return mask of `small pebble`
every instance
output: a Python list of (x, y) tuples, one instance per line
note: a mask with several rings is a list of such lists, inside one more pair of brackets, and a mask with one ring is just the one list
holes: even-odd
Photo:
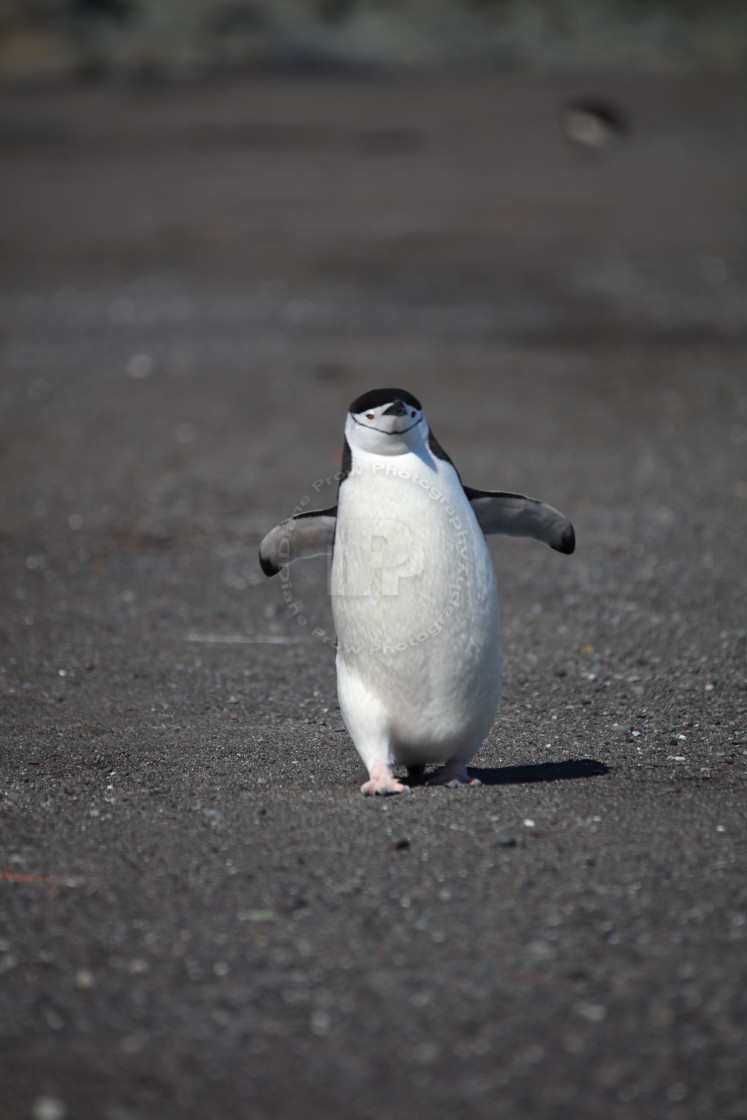
[(575, 1010), (578, 1015), (590, 1022), (595, 1023), (601, 1022), (606, 1016), (606, 1009), (603, 1005), (587, 1002), (581, 1002), (575, 1005)]
[(88, 968), (80, 968), (76, 974), (75, 979), (75, 985), (78, 990), (89, 990), (95, 985), (95, 979), (93, 974)]
[(177, 442), (183, 444), (188, 444), (194, 442), (197, 436), (197, 428), (192, 424), (188, 422), (183, 422), (176, 426), (174, 430), (174, 437)]
[(330, 1025), (330, 1018), (327, 1012), (321, 1010), (317, 1010), (312, 1013), (310, 1025), (312, 1032), (318, 1036), (322, 1036), (328, 1033)]
[(34, 1102), (32, 1108), (32, 1114), (33, 1120), (63, 1120), (67, 1113), (66, 1107), (62, 1101), (57, 1098), (49, 1096), (40, 1096)]
[(274, 911), (266, 910), (249, 910), (239, 912), (238, 916), (238, 920), (244, 922), (258, 923), (267, 922), (272, 922), (276, 921), (278, 916)]
[(133, 1033), (122, 1038), (120, 1042), (120, 1048), (124, 1053), (133, 1054), (142, 1050), (147, 1041), (147, 1037), (142, 1033)]
[(154, 362), (151, 356), (146, 353), (137, 353), (130, 358), (127, 363), (127, 374), (132, 378), (136, 380), (146, 379), (152, 373), (154, 366)]

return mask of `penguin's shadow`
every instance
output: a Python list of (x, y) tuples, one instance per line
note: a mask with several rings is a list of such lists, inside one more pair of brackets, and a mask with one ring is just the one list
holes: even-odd
[[(550, 762), (518, 766), (469, 768), (468, 772), (471, 778), (476, 778), (485, 786), (495, 786), (582, 779), (602, 776), (611, 772), (611, 768), (597, 760), (596, 759), (571, 759), (559, 762)], [(410, 777), (409, 784), (418, 786), (428, 779)]]

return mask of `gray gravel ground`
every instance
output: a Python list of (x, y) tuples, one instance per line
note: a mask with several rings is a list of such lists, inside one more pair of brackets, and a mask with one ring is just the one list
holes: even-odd
[[(20, 93), (0, 106), (2, 718), (1, 1040), (2, 1120), (161, 1120), (165, 1118), (404, 1118), (743, 1120), (747, 1119), (745, 788), (747, 745), (744, 522), (747, 509), (747, 85), (720, 79), (611, 80), (591, 84), (628, 108), (633, 132), (601, 152), (572, 148), (557, 130), (558, 105), (590, 83), (524, 77), (312, 79), (268, 77), (238, 85)], [(308, 493), (327, 505), (347, 404), (361, 390), (398, 383), (422, 397), (434, 428), (469, 484), (535, 493), (573, 517), (580, 547), (570, 559), (524, 541), (495, 540), (507, 676), (502, 711), (475, 765), (481, 788), (415, 790), (413, 797), (362, 799), (362, 771), (336, 708), (333, 654), (309, 629), (329, 626), (322, 560), (293, 572), (308, 626), (301, 627), (255, 564), (258, 539)]]

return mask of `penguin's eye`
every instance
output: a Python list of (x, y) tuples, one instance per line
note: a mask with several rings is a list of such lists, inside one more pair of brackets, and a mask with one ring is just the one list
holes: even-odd
[(366, 418), (371, 419), (375, 419), (374, 414), (370, 413), (368, 413), (367, 415), (366, 413)]

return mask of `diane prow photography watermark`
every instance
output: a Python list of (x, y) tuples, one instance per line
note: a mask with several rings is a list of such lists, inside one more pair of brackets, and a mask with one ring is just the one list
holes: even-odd
[[(383, 516), (366, 516), (364, 509), (337, 520), (333, 550), (326, 555), (326, 593), (332, 609), (344, 610), (344, 599), (370, 601), (373, 613), (379, 603), (390, 607), (399, 601), (410, 609), (411, 623), (404, 634), (398, 625), (396, 638), (385, 633), (368, 647), (373, 652), (394, 652), (424, 643), (442, 633), (448, 621), (458, 607), (468, 568), (467, 533), (460, 514), (440, 487), (427, 478), (392, 463), (374, 464), (373, 472), (409, 482), (440, 507), (454, 549), (454, 562), (449, 567), (447, 580), (435, 577), (433, 566), (439, 558), (428, 554), (421, 536), (415, 532), (411, 523), (397, 512), (396, 505)], [(287, 609), (298, 625), (324, 643), (336, 647), (340, 644), (332, 625), (313, 615), (320, 615), (319, 566), (305, 562), (289, 563), (293, 552), (292, 534), (303, 525), (303, 514), (335, 505), (342, 475), (340, 471), (315, 481), (294, 508), (279, 549), (281, 593)]]

